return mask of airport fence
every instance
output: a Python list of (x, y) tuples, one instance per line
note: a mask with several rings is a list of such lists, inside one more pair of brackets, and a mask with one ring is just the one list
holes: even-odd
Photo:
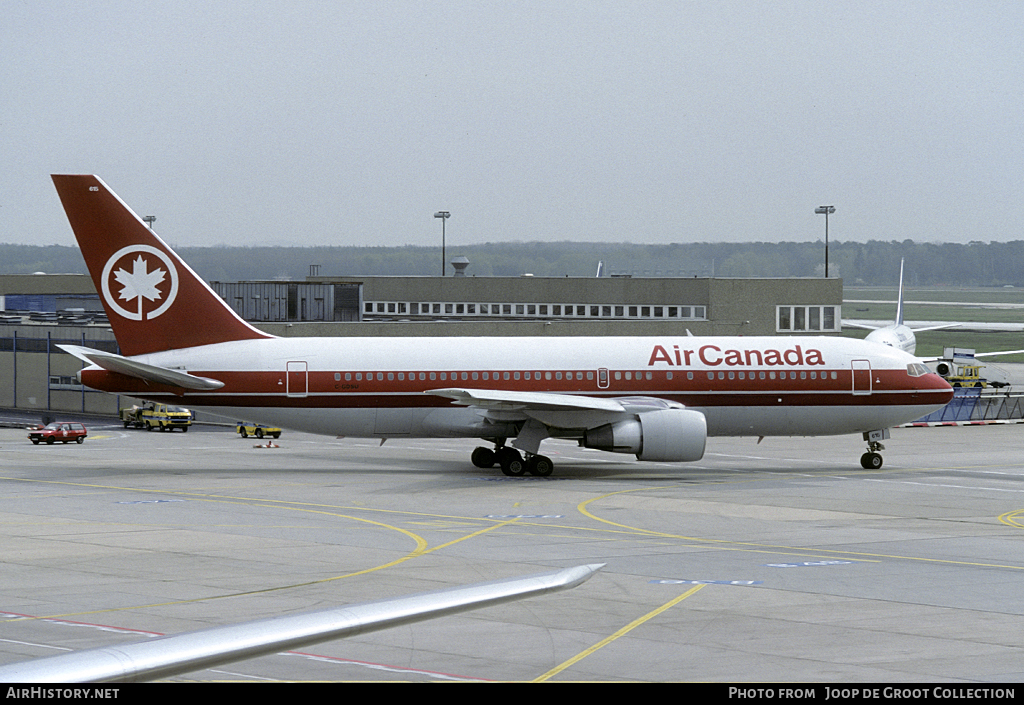
[(1024, 395), (1013, 391), (982, 388), (955, 388), (953, 400), (944, 407), (914, 422), (915, 424), (926, 423), (951, 423), (1024, 420)]

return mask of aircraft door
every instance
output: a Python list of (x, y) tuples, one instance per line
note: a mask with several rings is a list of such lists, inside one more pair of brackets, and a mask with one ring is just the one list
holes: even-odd
[(597, 372), (598, 389), (607, 389), (609, 386), (609, 370), (606, 368), (600, 368)]
[(855, 395), (870, 395), (872, 392), (872, 378), (870, 360), (851, 360), (852, 382), (852, 393)]
[(308, 373), (306, 361), (287, 361), (286, 384), (286, 396), (291, 397), (306, 397), (308, 392)]

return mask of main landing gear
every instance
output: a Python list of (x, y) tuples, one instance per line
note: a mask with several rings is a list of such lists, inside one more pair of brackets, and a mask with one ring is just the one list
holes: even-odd
[(546, 456), (527, 453), (525, 460), (518, 450), (504, 445), (499, 445), (493, 450), (483, 447), (476, 447), (471, 456), (471, 460), (476, 467), (483, 468), (489, 468), (498, 463), (504, 475), (512, 477), (520, 477), (527, 474), (539, 477), (546, 477), (551, 475), (553, 471), (553, 462)]

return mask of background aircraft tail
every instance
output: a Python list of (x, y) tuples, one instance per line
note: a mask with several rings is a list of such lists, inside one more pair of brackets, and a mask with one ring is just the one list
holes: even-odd
[(246, 339), (271, 338), (244, 321), (115, 194), (98, 177), (90, 175), (52, 175), (53, 180), (123, 355), (131, 356), (167, 350)]
[(897, 308), (894, 325), (896, 326), (900, 326), (904, 325), (904, 316), (903, 309), (904, 299), (903, 286), (904, 264), (904, 259), (901, 257), (901, 262), (898, 293)]

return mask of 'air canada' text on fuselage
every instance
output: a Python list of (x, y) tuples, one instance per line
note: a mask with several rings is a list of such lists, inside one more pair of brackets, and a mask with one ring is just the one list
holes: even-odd
[(659, 363), (663, 363), (669, 366), (690, 366), (698, 362), (705, 366), (793, 366), (826, 365), (820, 350), (810, 348), (804, 351), (799, 344), (784, 350), (769, 349), (725, 350), (713, 344), (706, 344), (695, 350), (680, 350), (679, 345), (673, 345), (671, 351), (660, 345), (655, 345), (647, 366), (653, 366)]

